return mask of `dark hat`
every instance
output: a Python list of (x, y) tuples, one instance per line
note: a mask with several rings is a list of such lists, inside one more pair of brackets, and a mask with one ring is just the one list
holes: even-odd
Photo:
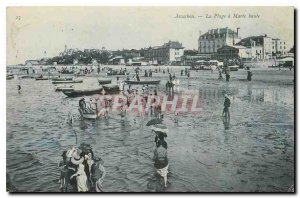
[(71, 161), (74, 165), (78, 165), (82, 163), (84, 160), (84, 158), (81, 158), (78, 156), (74, 157), (73, 158), (72, 156)]

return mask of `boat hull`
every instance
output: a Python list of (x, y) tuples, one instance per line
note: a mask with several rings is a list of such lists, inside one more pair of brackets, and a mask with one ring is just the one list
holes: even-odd
[(64, 80), (66, 81), (52, 81), (52, 84), (64, 84), (77, 83), (82, 83), (83, 81), (84, 80), (74, 81), (70, 81)]
[(120, 92), (120, 89), (118, 85), (102, 85), (103, 88), (107, 95), (108, 94), (115, 94)]
[(111, 84), (111, 81), (113, 80), (99, 80), (98, 78), (99, 85)]
[(73, 91), (74, 89), (75, 88), (67, 87), (58, 87), (54, 90), (57, 91)]
[(62, 92), (69, 97), (75, 97), (84, 96), (97, 94), (101, 94), (102, 88), (94, 90), (81, 90), (65, 91), (63, 90)]
[(150, 81), (130, 81), (127, 80), (123, 82), (127, 83), (125, 84), (132, 85), (158, 85), (160, 82), (160, 80)]
[(35, 78), (35, 80), (48, 80), (48, 78)]

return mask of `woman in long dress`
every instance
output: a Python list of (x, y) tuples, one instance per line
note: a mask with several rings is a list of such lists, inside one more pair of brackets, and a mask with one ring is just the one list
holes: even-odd
[(71, 178), (75, 176), (76, 176), (76, 177), (78, 192), (86, 192), (88, 191), (87, 176), (84, 170), (84, 166), (81, 162), (81, 164), (79, 164), (78, 170)]

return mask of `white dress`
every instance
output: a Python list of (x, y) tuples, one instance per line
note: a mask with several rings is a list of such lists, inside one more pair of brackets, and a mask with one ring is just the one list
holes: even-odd
[(77, 182), (78, 192), (84, 192), (88, 191), (87, 181), (87, 177), (85, 172), (84, 170), (84, 166), (83, 164), (79, 164), (79, 165), (77, 173), (78, 174), (80, 175), (76, 177)]

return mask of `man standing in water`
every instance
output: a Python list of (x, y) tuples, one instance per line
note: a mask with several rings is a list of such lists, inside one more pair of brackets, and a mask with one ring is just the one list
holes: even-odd
[(222, 115), (223, 117), (225, 113), (225, 118), (227, 115), (228, 119), (230, 116), (229, 109), (231, 102), (227, 94), (225, 94), (224, 108), (223, 111)]

